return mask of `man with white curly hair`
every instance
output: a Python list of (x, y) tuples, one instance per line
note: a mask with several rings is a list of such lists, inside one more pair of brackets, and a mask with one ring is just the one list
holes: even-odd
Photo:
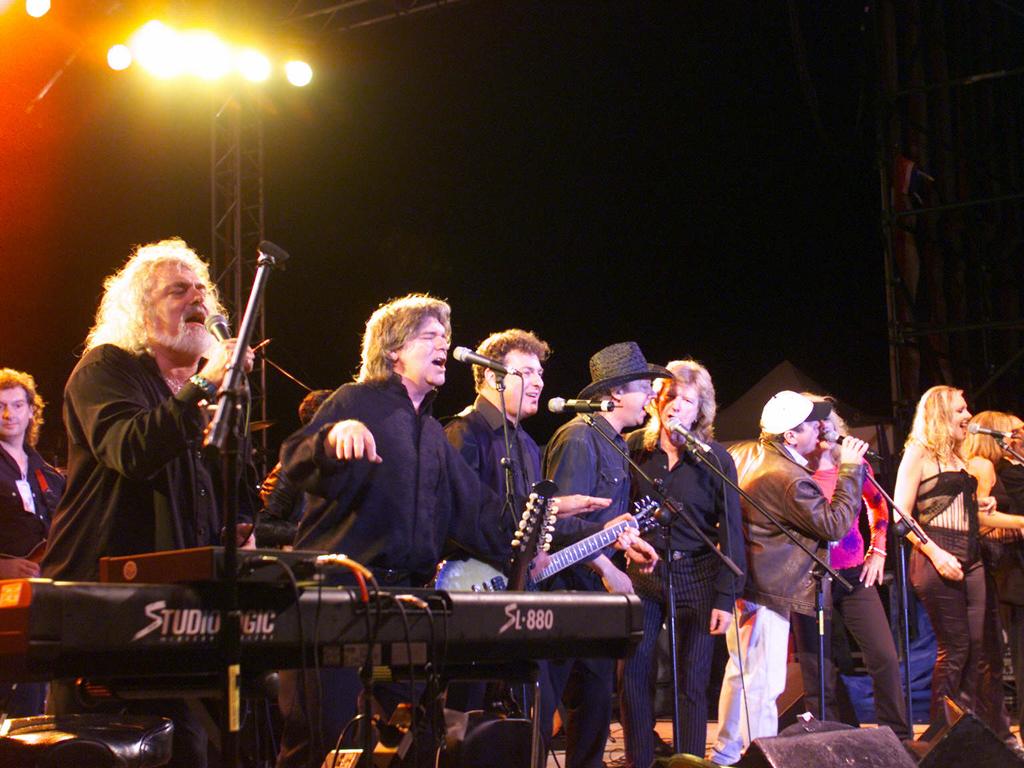
[[(95, 324), (86, 338), (85, 351), (65, 386), (64, 415), (69, 444), (67, 490), (54, 516), (48, 548), (42, 564), (43, 576), (65, 580), (97, 580), (98, 558), (220, 544), (219, 484), (218, 464), (200, 450), (207, 419), (203, 404), (214, 400), (225, 375), (236, 341), (217, 342), (203, 324), (208, 315), (222, 311), (207, 265), (182, 239), (173, 238), (138, 247), (126, 264), (106, 281)], [(133, 702), (133, 711), (167, 715), (175, 721), (172, 765), (202, 766), (206, 765), (206, 735), (183, 701)], [(77, 710), (73, 685), (60, 681), (51, 687), (51, 706), (57, 714)], [(251, 514), (251, 505), (243, 493), (241, 516)], [(247, 367), (251, 367), (252, 351), (247, 352)]]

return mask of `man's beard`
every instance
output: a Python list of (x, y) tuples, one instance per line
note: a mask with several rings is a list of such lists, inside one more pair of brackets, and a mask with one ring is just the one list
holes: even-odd
[(175, 352), (197, 358), (202, 357), (214, 342), (212, 335), (208, 332), (204, 326), (193, 323), (184, 323), (176, 334), (152, 333), (152, 341), (159, 345)]

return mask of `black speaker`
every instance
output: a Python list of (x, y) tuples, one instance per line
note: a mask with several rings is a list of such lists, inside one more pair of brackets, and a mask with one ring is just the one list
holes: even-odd
[(989, 728), (969, 711), (962, 709), (948, 697), (944, 700), (946, 724), (939, 728), (925, 733), (919, 741), (913, 743), (910, 749), (922, 758), (918, 768), (958, 768), (969, 762), (971, 768), (1012, 768), (1016, 766), (1024, 766), (1024, 762)]
[(884, 727), (869, 729), (841, 729), (755, 739), (737, 765), (744, 768), (915, 768), (915, 763), (891, 729)]

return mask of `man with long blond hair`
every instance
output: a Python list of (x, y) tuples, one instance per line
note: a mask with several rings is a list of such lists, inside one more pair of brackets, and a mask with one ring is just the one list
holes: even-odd
[[(214, 401), (230, 360), (235, 341), (217, 342), (204, 326), (205, 318), (221, 309), (206, 265), (182, 239), (174, 238), (138, 247), (125, 265), (106, 280), (95, 324), (87, 337), (84, 353), (67, 382), (64, 395), (64, 418), (69, 444), (67, 490), (57, 510), (42, 570), (46, 577), (70, 580), (97, 580), (99, 558), (219, 544), (221, 524), (219, 505), (219, 464), (201, 451), (207, 403)], [(183, 700), (131, 703), (132, 712), (166, 715), (175, 720), (172, 766), (203, 767), (206, 763), (206, 733)], [(81, 709), (70, 681), (57, 681), (51, 688), (52, 707), (58, 715)], [(243, 492), (241, 517), (252, 516), (253, 502)]]
[[(38, 558), (45, 543), (51, 519), (64, 488), (64, 477), (43, 459), (35, 448), (43, 420), (44, 403), (30, 374), (8, 368), (0, 368), (0, 579), (29, 578), (39, 575)], [(11, 686), (0, 685), (0, 709), (13, 718), (42, 714), (46, 685), (21, 683), (12, 690)]]
[[(680, 678), (678, 682), (681, 731), (679, 742), (683, 752), (703, 756), (706, 741), (707, 697), (715, 636), (724, 634), (732, 624), (731, 607), (742, 590), (743, 578), (734, 576), (684, 521), (674, 516), (668, 530), (668, 541), (661, 531), (649, 537), (663, 557), (650, 577), (631, 566), (627, 571), (644, 607), (644, 635), (634, 654), (625, 661), (620, 700), (626, 747), (626, 764), (631, 768), (647, 768), (655, 757), (652, 672), (658, 633), (667, 616), (667, 581), (672, 578), (676, 609)], [(655, 380), (656, 395), (647, 427), (630, 433), (627, 440), (632, 458), (686, 511), (711, 541), (718, 543), (722, 551), (743, 569), (746, 559), (738, 494), (688, 451), (685, 440), (668, 426), (673, 419), (713, 449), (710, 458), (735, 483), (736, 467), (726, 448), (714, 441), (715, 391), (710, 374), (704, 366), (694, 360), (676, 360), (665, 366), (675, 377)], [(654, 495), (654, 489), (634, 473), (633, 496)]]

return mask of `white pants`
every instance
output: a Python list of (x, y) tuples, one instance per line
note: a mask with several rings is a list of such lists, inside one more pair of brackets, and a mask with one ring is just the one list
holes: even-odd
[[(777, 699), (785, 689), (789, 631), (789, 619), (767, 608), (748, 601), (741, 600), (735, 605), (739, 614), (738, 631), (731, 627), (726, 636), (729, 655), (719, 701), (717, 736), (710, 755), (711, 762), (720, 765), (732, 765), (738, 761), (743, 750), (756, 738), (777, 735), (778, 725)], [(749, 732), (746, 724), (749, 713)]]

